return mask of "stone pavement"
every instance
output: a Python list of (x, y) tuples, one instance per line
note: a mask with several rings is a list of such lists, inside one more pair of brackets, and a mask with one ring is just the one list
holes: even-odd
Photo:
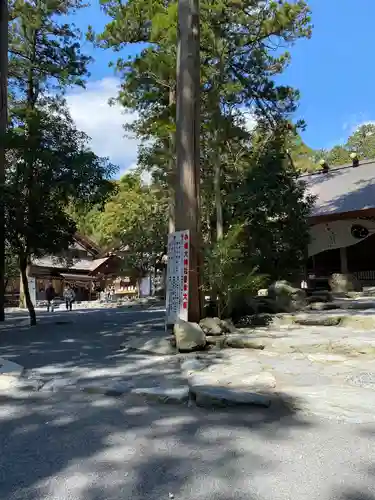
[[(227, 337), (248, 339), (236, 346), (258, 346), (254, 349), (213, 348), (205, 352), (176, 355), (164, 336), (161, 317), (154, 313), (136, 313), (135, 317), (109, 311), (104, 313), (91, 311), (86, 314), (72, 313), (72, 325), (62, 325), (28, 345), (20, 339), (29, 357), (22, 355), (19, 359), (29, 363), (22, 383), (17, 388), (32, 388), (46, 394), (77, 391), (100, 395), (120, 396), (131, 395), (143, 400), (206, 406), (240, 404), (257, 405), (274, 408), (281, 405), (304, 413), (353, 422), (374, 422), (375, 388), (375, 339), (371, 330), (356, 330), (335, 326), (302, 326), (283, 322), (264, 327), (242, 329)], [(46, 349), (35, 357), (33, 346)], [(153, 325), (160, 324), (159, 328), (153, 330), (147, 327), (149, 319)], [(81, 333), (87, 325), (91, 325), (84, 338)], [(8, 354), (13, 353), (7, 344)], [(106, 338), (110, 343), (106, 348)]]
[[(55, 325), (47, 314), (38, 327), (16, 329), (0, 334), (2, 356), (27, 367), (26, 375), (41, 379), (44, 385), (37, 392), (15, 389), (0, 392), (0, 498), (11, 500), (157, 500), (165, 499), (192, 500), (375, 500), (375, 427), (372, 415), (374, 404), (374, 367), (371, 355), (348, 352), (340, 354), (328, 351), (327, 335), (337, 340), (351, 332), (339, 327), (305, 327), (254, 329), (240, 334), (271, 342), (262, 350), (226, 348), (181, 355), (162, 354), (164, 332), (156, 327), (164, 319), (162, 314), (144, 312), (133, 314), (111, 311), (72, 312), (69, 324)], [(223, 399), (222, 391), (252, 394), (271, 401), (270, 407), (254, 405), (229, 410), (221, 408), (210, 409), (197, 407), (190, 397), (191, 388), (206, 397)], [(85, 393), (85, 387), (105, 387), (111, 390), (117, 385), (116, 397)], [(159, 354), (141, 350), (142, 343), (134, 344), (134, 339), (142, 337), (149, 350), (158, 345)], [(281, 340), (286, 351), (272, 351), (272, 342)], [(302, 352), (307, 345), (323, 345), (320, 351)], [(154, 401), (172, 403), (184, 403), (171, 405), (159, 404)], [(314, 337), (313, 344), (306, 343), (307, 337)], [(275, 406), (275, 398), (284, 403)]]
[[(165, 360), (180, 359), (182, 375), (180, 382), (181, 403), (186, 401), (186, 386), (190, 392), (190, 399), (203, 406), (241, 404), (266, 406), (285, 405), (307, 414), (312, 413), (321, 417), (354, 422), (375, 422), (375, 358), (375, 336), (365, 323), (365, 329), (360, 329), (355, 316), (350, 319), (357, 325), (357, 329), (334, 326), (303, 326), (287, 321), (280, 321), (267, 327), (241, 329), (235, 334), (227, 335), (225, 345), (242, 348), (236, 349), (216, 347), (206, 352), (165, 356)], [(160, 339), (152, 340), (129, 339), (123, 345), (139, 351), (145, 356), (150, 352), (169, 354), (170, 347)], [(374, 315), (366, 314), (368, 320), (375, 321)], [(222, 339), (218, 345), (224, 346)], [(165, 362), (159, 357), (161, 365)], [(156, 390), (150, 387), (149, 392)]]

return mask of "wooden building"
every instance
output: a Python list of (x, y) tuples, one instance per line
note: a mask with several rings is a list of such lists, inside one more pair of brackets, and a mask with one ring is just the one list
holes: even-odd
[(334, 273), (350, 274), (355, 276), (363, 286), (375, 285), (375, 160), (366, 160), (332, 168), (326, 168), (320, 172), (301, 176), (301, 180), (306, 184), (307, 192), (316, 197), (310, 221), (311, 225), (310, 233), (311, 239), (308, 250), (308, 260), (307, 269), (308, 275), (327, 278)]
[[(76, 232), (73, 245), (67, 250), (58, 255), (48, 256), (32, 259), (28, 270), (29, 282), (35, 290), (35, 301), (45, 300), (45, 290), (49, 282), (52, 282), (58, 297), (62, 297), (64, 287), (68, 284), (74, 287), (77, 301), (94, 300), (98, 295), (119, 273), (121, 266), (121, 258), (115, 255), (104, 255), (99, 248), (88, 238)], [(13, 279), (8, 283), (7, 294), (7, 303), (17, 303), (20, 292), (20, 279)]]

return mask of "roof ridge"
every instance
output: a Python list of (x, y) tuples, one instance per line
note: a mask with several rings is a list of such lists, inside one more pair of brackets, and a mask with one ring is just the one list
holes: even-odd
[[(358, 165), (357, 167), (353, 167), (353, 163), (347, 163), (342, 165), (330, 167), (329, 172), (335, 171), (338, 170), (343, 170), (348, 168), (359, 168), (362, 166), (369, 165), (367, 164), (375, 163), (375, 159), (363, 159), (365, 160), (360, 160)], [(316, 170), (318, 171), (310, 172), (306, 172), (298, 176), (298, 178), (307, 177), (315, 175), (322, 175), (323, 172), (320, 170)]]

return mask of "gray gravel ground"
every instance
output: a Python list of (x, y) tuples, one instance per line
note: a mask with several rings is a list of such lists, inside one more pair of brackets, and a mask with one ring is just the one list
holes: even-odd
[[(183, 500), (375, 500), (375, 425), (353, 425), (304, 416), (287, 409), (267, 410), (209, 410), (192, 407), (154, 404), (145, 404), (142, 399), (131, 396), (112, 398), (84, 394), (79, 391), (59, 390), (55, 392), (27, 393), (14, 391), (0, 394), (0, 500), (159, 500), (173, 498)], [(150, 335), (161, 335), (160, 326), (161, 314), (148, 312), (138, 313), (116, 311), (75, 312), (69, 318), (70, 324), (56, 325), (54, 321), (68, 318), (68, 314), (59, 316), (43, 315), (40, 325), (32, 330), (21, 325), (15, 328), (16, 316), (3, 329), (0, 340), (0, 354), (26, 366), (30, 371), (54, 380), (102, 369), (103, 376), (110, 371), (128, 367), (126, 379), (137, 383), (145, 377), (157, 381), (162, 376), (152, 364), (142, 367), (142, 378), (138, 378), (137, 367), (145, 361), (116, 351), (124, 336), (147, 330)], [(171, 366), (166, 375), (178, 377)]]

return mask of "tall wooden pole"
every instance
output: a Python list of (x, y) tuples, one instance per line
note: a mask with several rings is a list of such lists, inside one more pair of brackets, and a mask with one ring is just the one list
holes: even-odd
[(178, 32), (177, 65), (176, 124), (176, 157), (177, 169), (175, 195), (175, 217), (176, 231), (190, 229), (189, 299), (189, 308), (188, 315), (189, 321), (198, 322), (201, 317), (200, 284), (200, 274), (199, 269), (201, 252), (199, 222), (199, 178), (200, 174), (199, 163), (199, 125), (200, 51), (199, 0), (178, 0)]
[(0, 321), (4, 321), (5, 317), (4, 313), (5, 297), (5, 237), (4, 204), (5, 161), (5, 137), (7, 126), (7, 89), (8, 67), (8, 4), (7, 0), (0, 0)]

